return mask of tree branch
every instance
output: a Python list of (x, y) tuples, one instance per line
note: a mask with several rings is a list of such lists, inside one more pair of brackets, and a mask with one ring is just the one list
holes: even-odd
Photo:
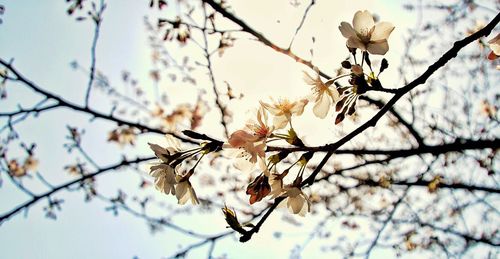
[(91, 48), (91, 63), (89, 75), (89, 80), (85, 97), (85, 107), (88, 107), (89, 100), (90, 98), (90, 94), (94, 79), (95, 75), (96, 57), (96, 50), (102, 19), (102, 14), (105, 8), (105, 6), (103, 2), (103, 0), (101, 0), (99, 10), (93, 18), (93, 20), (95, 24), (94, 34), (92, 43)]
[(288, 47), (289, 51), (290, 50), (293, 43), (295, 39), (295, 38), (302, 27), (311, 8), (315, 3), (315, 0), (311, 0), (310, 4), (307, 6), (305, 10), (301, 20), (297, 28), (296, 29), (294, 34), (292, 38)]
[(125, 125), (136, 128), (144, 132), (149, 132), (161, 134), (168, 134), (184, 142), (194, 144), (199, 144), (199, 143), (173, 132), (165, 132), (159, 129), (152, 128), (146, 125), (141, 124), (124, 120), (116, 117), (110, 114), (110, 115), (102, 113), (88, 107), (83, 107), (72, 103), (66, 100), (61, 97), (47, 91), (38, 86), (26, 78), (19, 72), (10, 64), (4, 60), (0, 58), (0, 63), (13, 73), (18, 81), (22, 82), (34, 91), (44, 96), (49, 99), (53, 99), (61, 107), (66, 107), (76, 111), (82, 112), (89, 115), (99, 118), (114, 122), (120, 125)]
[[(203, 30), (203, 35), (204, 45), (203, 49), (205, 57), (207, 61), (207, 67), (209, 74), (210, 79), (215, 97), (215, 103), (219, 110), (221, 114), (221, 120), (220, 122), (223, 127), (225, 137), (228, 138), (229, 136), (226, 119), (227, 111), (226, 113), (226, 108), (221, 102), (219, 92), (218, 92), (214, 74), (212, 67), (211, 56), (209, 50), (208, 39), (205, 30)], [(205, 6), (203, 6), (204, 16), (205, 14), (204, 24), (204, 28), (208, 27), (207, 26), (207, 22), (210, 18), (207, 15), (206, 11)]]
[(458, 139), (455, 142), (432, 146), (428, 145), (420, 146), (416, 148), (394, 150), (372, 149), (337, 149), (331, 144), (314, 147), (282, 147), (268, 146), (266, 151), (270, 152), (277, 151), (300, 152), (305, 152), (309, 151), (314, 152), (332, 152), (336, 154), (368, 155), (386, 155), (394, 158), (401, 157), (406, 157), (410, 156), (430, 153), (436, 155), (451, 152), (455, 152), (474, 149), (485, 149), (490, 148), (495, 150), (500, 148), (500, 139), (497, 138), (492, 140), (470, 140)]
[(61, 185), (56, 186), (51, 190), (42, 194), (33, 196), (32, 199), (22, 204), (8, 212), (0, 216), (0, 224), (14, 215), (18, 213), (22, 210), (28, 208), (40, 200), (49, 197), (55, 193), (61, 190), (69, 187), (73, 185), (81, 182), (87, 179), (92, 178), (105, 172), (111, 171), (117, 169), (121, 167), (139, 163), (155, 159), (155, 157), (148, 157), (146, 158), (138, 158), (134, 160), (124, 160), (117, 164), (102, 168), (92, 173), (84, 175), (79, 178)]
[(368, 259), (371, 253), (371, 252), (378, 242), (380, 236), (389, 223), (392, 219), (397, 209), (409, 191), (409, 188), (407, 188), (404, 193), (393, 205), (393, 208), (387, 217), (384, 221), (381, 228), (378, 230), (376, 235), (374, 239), (365, 253), (367, 255), (364, 257)]

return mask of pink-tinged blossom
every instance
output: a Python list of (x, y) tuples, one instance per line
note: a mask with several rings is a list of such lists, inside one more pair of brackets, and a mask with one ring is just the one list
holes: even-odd
[(258, 137), (244, 130), (238, 130), (234, 132), (233, 132), (229, 138), (228, 141), (231, 147), (235, 148), (239, 148), (244, 147), (250, 143), (255, 143), (258, 139)]
[(237, 161), (235, 165), (236, 167), (245, 171), (251, 167), (256, 163), (258, 158), (265, 158), (266, 140), (272, 134), (274, 127), (267, 124), (267, 114), (263, 108), (260, 108), (257, 113), (257, 120), (248, 122), (244, 130), (238, 130), (232, 133), (228, 140), (229, 147), (242, 149), (242, 151), (237, 154), (237, 158), (244, 161)]
[(246, 124), (246, 128), (255, 136), (260, 140), (266, 140), (273, 132), (275, 128), (273, 125), (269, 125), (268, 120), (268, 116), (266, 111), (262, 106), (257, 110), (256, 120), (251, 120)]

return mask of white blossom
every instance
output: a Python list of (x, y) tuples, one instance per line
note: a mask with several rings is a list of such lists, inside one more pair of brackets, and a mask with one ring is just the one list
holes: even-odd
[(269, 193), (269, 197), (270, 195), (272, 200), (273, 199), (279, 196), (284, 192), (283, 185), (283, 180), (281, 175), (277, 174), (271, 174), (269, 181), (271, 188), (271, 192)]
[(193, 188), (189, 180), (190, 179), (183, 179), (182, 180), (180, 176), (177, 176), (177, 184), (175, 188), (175, 194), (178, 200), (178, 204), (184, 205), (190, 199), (193, 205), (199, 204), (199, 201)]
[(284, 196), (286, 196), (286, 199), (284, 201), (290, 212), (294, 213), (292, 214), (297, 214), (301, 216), (305, 216), (306, 212), (310, 212), (311, 203), (309, 199), (302, 191), (302, 190), (297, 187), (285, 187), (286, 192), (285, 190)]
[(330, 87), (333, 81), (325, 83), (321, 80), (319, 73), (317, 71), (316, 77), (311, 76), (306, 72), (304, 72), (304, 79), (306, 83), (312, 86), (313, 93), (315, 105), (314, 104), (313, 110), (314, 114), (319, 118), (325, 118), (329, 111), (331, 107), (339, 98), (339, 94), (335, 87), (331, 88)]
[(261, 105), (273, 115), (274, 115), (273, 123), (275, 128), (280, 129), (284, 128), (291, 120), (292, 115), (299, 116), (303, 113), (305, 105), (309, 102), (305, 98), (294, 102), (292, 102), (287, 99), (280, 99), (277, 101), (275, 101), (271, 104), (266, 103), (261, 101)]
[(166, 164), (161, 163), (156, 165), (151, 166), (150, 170), (150, 175), (155, 178), (154, 183), (156, 189), (166, 194), (171, 194), (175, 195), (176, 174), (174, 168)]
[(172, 154), (179, 152), (181, 149), (181, 145), (178, 139), (175, 138), (170, 135), (166, 135), (166, 138), (168, 146), (165, 148), (159, 145), (152, 143), (148, 143), (151, 149), (155, 154), (156, 157), (160, 159), (164, 162), (166, 163), (170, 163), (171, 162), (169, 158)]
[(352, 25), (346, 22), (342, 22), (339, 28), (342, 34), (347, 40), (347, 46), (351, 48), (357, 48), (363, 51), (367, 51), (372, 54), (379, 55), (383, 55), (387, 52), (389, 48), (387, 40), (394, 28), (392, 24), (388, 22), (382, 22), (375, 24), (373, 17), (370, 12), (366, 11), (357, 11), (354, 16), (352, 23)]

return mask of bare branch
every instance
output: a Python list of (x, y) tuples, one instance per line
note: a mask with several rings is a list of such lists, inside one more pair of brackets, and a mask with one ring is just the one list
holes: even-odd
[(58, 186), (47, 192), (37, 195), (33, 196), (30, 200), (22, 204), (8, 212), (0, 216), (0, 224), (14, 215), (20, 212), (21, 210), (29, 208), (43, 198), (47, 198), (59, 191), (67, 188), (75, 184), (80, 183), (86, 179), (89, 179), (106, 172), (109, 172), (117, 169), (121, 167), (136, 164), (154, 159), (154, 157), (149, 157), (145, 158), (138, 158), (134, 160), (124, 160), (119, 163), (106, 167), (100, 169), (92, 173), (84, 175), (77, 179)]

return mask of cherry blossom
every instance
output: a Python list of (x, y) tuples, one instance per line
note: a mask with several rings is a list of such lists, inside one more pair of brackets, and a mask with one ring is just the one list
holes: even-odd
[(190, 199), (193, 205), (199, 204), (199, 201), (195, 192), (189, 180), (189, 177), (181, 177), (177, 174), (177, 184), (175, 187), (175, 194), (178, 200), (178, 204), (183, 205)]
[(363, 51), (367, 51), (372, 54), (377, 55), (383, 55), (387, 52), (389, 48), (387, 40), (394, 28), (392, 24), (388, 22), (382, 22), (375, 24), (372, 14), (368, 11), (357, 11), (354, 16), (352, 23), (352, 25), (346, 22), (342, 22), (339, 29), (344, 37), (347, 38), (347, 46), (350, 48), (357, 48)]
[(248, 122), (245, 129), (236, 131), (232, 133), (228, 140), (229, 146), (233, 148), (239, 148), (243, 151), (237, 153), (236, 157), (244, 161), (236, 161), (235, 166), (244, 171), (248, 169), (253, 168), (253, 164), (257, 163), (257, 158), (264, 158), (265, 156), (266, 142), (268, 137), (272, 134), (274, 127), (267, 124), (267, 112), (261, 107), (257, 113), (257, 120)]
[(299, 116), (303, 113), (305, 105), (308, 103), (308, 99), (303, 99), (293, 102), (292, 102), (285, 98), (286, 99), (279, 99), (278, 101), (274, 101), (270, 104), (260, 101), (261, 105), (273, 115), (274, 115), (273, 124), (277, 129), (281, 129), (285, 127), (291, 120), (292, 115)]
[(316, 77), (311, 76), (306, 72), (304, 72), (304, 79), (306, 83), (312, 86), (313, 93), (315, 105), (314, 104), (313, 110), (314, 114), (319, 118), (325, 118), (329, 111), (331, 107), (339, 98), (339, 94), (335, 87), (330, 87), (334, 81), (329, 81), (325, 84), (321, 79), (319, 73), (316, 74)]
[(174, 168), (169, 165), (161, 163), (156, 165), (151, 166), (150, 171), (150, 175), (155, 178), (154, 183), (156, 189), (166, 194), (170, 194), (175, 195), (176, 174)]
[(268, 120), (268, 116), (266, 111), (262, 106), (258, 109), (256, 117), (256, 121), (252, 120), (251, 120), (246, 124), (246, 128), (251, 132), (260, 140), (264, 140), (268, 138), (273, 132), (275, 128), (273, 125), (269, 125)]
[(284, 192), (283, 185), (283, 178), (285, 175), (276, 174), (272, 174), (269, 179), (269, 181), (271, 188), (271, 192), (268, 194), (272, 197), (270, 198), (273, 199), (279, 196)]
[(290, 187), (285, 187), (286, 190), (284, 194), (286, 197), (285, 202), (286, 200), (286, 206), (288, 207), (289, 211), (293, 213), (293, 214), (297, 214), (301, 216), (305, 216), (306, 212), (310, 212), (311, 203), (308, 197), (303, 193), (301, 189), (297, 187), (292, 186)]

